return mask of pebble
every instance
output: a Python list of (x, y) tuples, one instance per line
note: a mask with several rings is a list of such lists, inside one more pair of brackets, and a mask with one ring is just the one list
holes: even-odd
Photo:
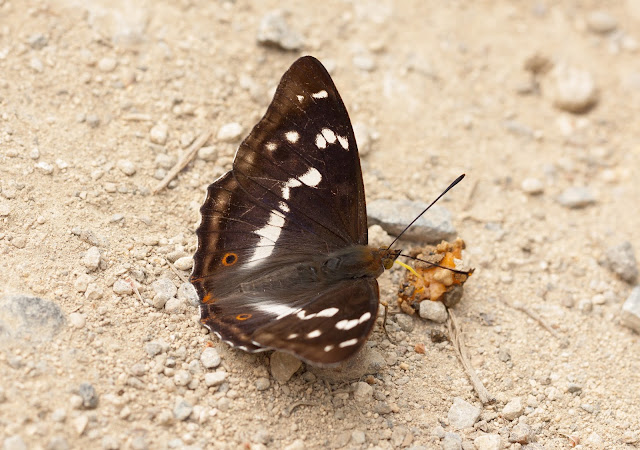
[(473, 425), (478, 419), (481, 413), (481, 408), (475, 406), (458, 397), (454, 397), (453, 403), (448, 412), (448, 419), (451, 426), (452, 427), (459, 430), (472, 427)]
[(186, 301), (179, 298), (173, 297), (166, 301), (164, 308), (166, 313), (173, 314), (180, 314), (186, 312)]
[(398, 448), (406, 445), (403, 445), (406, 438), (409, 433), (406, 427), (400, 426), (396, 426), (393, 430), (391, 437), (391, 442), (395, 448)]
[(533, 432), (532, 428), (528, 425), (524, 423), (519, 423), (515, 425), (509, 434), (508, 440), (512, 443), (516, 443), (525, 444), (529, 442), (533, 436)]
[(3, 444), (3, 450), (27, 450), (28, 448), (21, 436), (17, 435), (13, 435), (8, 437), (4, 439)]
[(557, 201), (563, 206), (574, 209), (581, 208), (594, 204), (596, 200), (590, 189), (586, 187), (575, 186), (566, 188), (557, 198)]
[(85, 298), (89, 299), (90, 300), (97, 300), (102, 298), (103, 296), (103, 291), (102, 287), (95, 283), (89, 283), (85, 292)]
[(174, 166), (176, 162), (176, 158), (172, 156), (165, 153), (159, 153), (156, 155), (155, 162), (156, 166), (163, 169), (170, 169)]
[(554, 69), (552, 74), (553, 86), (552, 92), (554, 105), (559, 109), (573, 113), (582, 113), (586, 112), (594, 106), (598, 100), (598, 92), (592, 75), (587, 71), (582, 70), (562, 64), (558, 64)]
[(69, 321), (72, 327), (79, 329), (84, 328), (84, 327), (86, 323), (86, 319), (85, 315), (77, 312), (76, 312), (69, 314)]
[(188, 282), (183, 282), (178, 289), (177, 296), (178, 298), (183, 300), (189, 304), (193, 306), (199, 306), (199, 298), (194, 286)]
[(286, 383), (301, 366), (302, 365), (301, 361), (292, 355), (277, 351), (271, 355), (270, 362), (270, 368), (272, 376), (280, 383)]
[(269, 388), (270, 386), (270, 381), (268, 378), (264, 377), (259, 377), (255, 382), (255, 386), (258, 391), (263, 391)]
[(376, 67), (376, 63), (374, 57), (370, 53), (366, 52), (359, 52), (353, 56), (353, 62), (354, 66), (361, 70), (369, 72), (373, 71)]
[(162, 353), (165, 353), (170, 348), (169, 344), (161, 340), (158, 340), (149, 342), (145, 345), (145, 350), (150, 357), (153, 357)]
[(365, 382), (357, 382), (354, 386), (353, 394), (355, 399), (360, 402), (366, 402), (370, 401), (373, 397), (373, 387)]
[(621, 318), (622, 324), (640, 333), (640, 286), (636, 286), (631, 292), (629, 296), (624, 302), (621, 313)]
[(283, 450), (304, 450), (308, 447), (302, 439), (296, 439), (290, 444), (284, 447), (283, 446)]
[(283, 10), (273, 10), (262, 17), (257, 34), (257, 40), (259, 44), (278, 47), (284, 50), (297, 50), (303, 46), (303, 37), (296, 30), (291, 29), (284, 16)]
[(635, 282), (638, 277), (638, 273), (637, 262), (632, 244), (628, 241), (625, 241), (618, 245), (608, 248), (605, 253), (605, 264), (611, 271), (615, 273), (623, 280), (631, 284)]
[(361, 445), (365, 444), (366, 440), (366, 436), (364, 432), (360, 430), (354, 430), (351, 434), (351, 442), (356, 445)]
[(507, 403), (504, 407), (502, 411), (502, 416), (507, 420), (511, 421), (522, 415), (524, 411), (524, 407), (520, 398), (514, 398)]
[(205, 161), (216, 161), (218, 157), (218, 153), (216, 147), (212, 146), (206, 146), (208, 147), (203, 147), (198, 150), (198, 158), (199, 158)]
[(90, 271), (94, 271), (98, 269), (100, 265), (101, 259), (101, 255), (98, 247), (94, 246), (89, 248), (85, 254), (82, 261), (83, 265)]
[(39, 50), (43, 48), (47, 45), (48, 41), (48, 39), (44, 34), (40, 33), (35, 33), (37, 34), (32, 34), (27, 40), (28, 43), (31, 48), (35, 50)]
[(89, 420), (87, 416), (83, 414), (77, 417), (73, 420), (73, 426), (78, 435), (82, 435), (86, 429)]
[(119, 170), (123, 173), (128, 176), (132, 176), (136, 173), (136, 169), (134, 164), (130, 161), (125, 159), (121, 159), (117, 161), (117, 166)]
[(117, 450), (120, 448), (120, 444), (116, 436), (110, 435), (106, 435), (102, 438), (101, 443), (101, 445), (103, 450)]
[(173, 381), (176, 386), (186, 386), (191, 382), (192, 378), (192, 376), (190, 372), (185, 370), (179, 370), (174, 373)]
[(448, 317), (448, 313), (445, 306), (442, 302), (436, 301), (425, 300), (420, 303), (419, 312), (419, 316), (424, 319), (430, 320), (437, 323), (445, 323)]
[(360, 157), (366, 156), (370, 152), (372, 144), (372, 136), (373, 132), (365, 123), (359, 122), (355, 122), (352, 127), (353, 129), (357, 144)]
[(100, 124), (100, 118), (95, 114), (88, 114), (86, 118), (86, 123), (92, 128), (97, 128)]
[(606, 34), (611, 32), (615, 30), (618, 25), (616, 19), (607, 12), (602, 10), (597, 10), (589, 13), (586, 18), (586, 22), (589, 30), (595, 33), (602, 34)]
[[(377, 199), (367, 204), (367, 212), (370, 225), (379, 225), (391, 235), (397, 235), (429, 205), (421, 201)], [(430, 210), (417, 220), (413, 226), (403, 235), (403, 239), (424, 243), (438, 244), (443, 240), (454, 240), (457, 234), (452, 222), (451, 214), (445, 207), (438, 205), (433, 205)]]
[(396, 322), (401, 329), (406, 332), (410, 332), (414, 329), (415, 325), (414, 321), (412, 316), (405, 314), (396, 314), (394, 317)]
[(478, 450), (500, 450), (503, 448), (501, 439), (500, 435), (496, 434), (487, 434), (476, 437), (473, 442), (477, 449)]
[(174, 418), (180, 421), (186, 421), (189, 417), (193, 411), (193, 407), (190, 403), (183, 399), (180, 399), (176, 404), (173, 410), (173, 414)]
[(54, 436), (54, 437), (50, 439), (46, 446), (46, 450), (68, 450), (71, 448), (68, 443), (68, 442), (65, 437), (61, 436)]
[(11, 212), (11, 208), (9, 204), (7, 203), (4, 203), (0, 204), (0, 217), (4, 217), (9, 216), (9, 215)]
[(349, 442), (351, 438), (351, 433), (348, 431), (341, 431), (343, 432), (338, 432), (335, 436), (331, 448), (341, 448), (346, 446)]
[(29, 65), (34, 71), (39, 73), (43, 72), (44, 68), (44, 64), (42, 62), (39, 58), (34, 56), (35, 57), (30, 58)]
[(193, 258), (190, 256), (185, 256), (178, 259), (174, 262), (174, 265), (177, 269), (186, 271), (191, 269), (193, 266)]
[(89, 383), (81, 383), (78, 389), (77, 393), (82, 399), (82, 404), (83, 408), (88, 409), (95, 409), (98, 405), (99, 398), (97, 393), (94, 387)]
[(161, 145), (163, 145), (166, 143), (168, 135), (168, 126), (163, 123), (158, 123), (151, 128), (150, 133), (150, 138), (151, 142)]
[(205, 368), (210, 369), (217, 368), (221, 362), (221, 358), (218, 352), (215, 348), (211, 347), (206, 347), (200, 356), (200, 360), (202, 364)]
[(204, 379), (206, 387), (218, 386), (222, 384), (226, 380), (227, 372), (223, 371), (218, 371), (216, 372), (210, 372), (205, 374)]
[(241, 136), (243, 132), (243, 128), (241, 124), (233, 122), (224, 125), (219, 129), (217, 135), (217, 139), (224, 142), (234, 142), (238, 140)]
[(339, 382), (346, 381), (351, 382), (352, 380), (361, 378), (366, 375), (378, 373), (389, 365), (380, 351), (371, 347), (366, 346), (361, 350), (355, 356), (341, 363), (339, 367), (331, 368), (307, 367), (315, 375), (332, 382)]
[(462, 438), (459, 434), (450, 432), (445, 434), (445, 436), (441, 443), (442, 446), (442, 450), (462, 450)]
[(126, 280), (122, 279), (117, 279), (119, 280), (116, 280), (113, 286), (113, 290), (115, 294), (124, 296), (125, 295), (131, 295), (133, 292), (133, 288), (132, 283)]
[(17, 294), (15, 295), (8, 295), (0, 297), (0, 322), (2, 330), (2, 343), (10, 339), (24, 339), (33, 342), (47, 342), (65, 327), (65, 315), (57, 304), (51, 301), (40, 298)]
[(108, 57), (104, 57), (98, 61), (98, 65), (97, 66), (99, 70), (106, 73), (107, 72), (111, 72), (115, 69), (117, 65), (117, 61), (113, 58)]
[(47, 162), (41, 161), (34, 166), (43, 173), (49, 175), (53, 173), (53, 166)]
[(581, 393), (583, 389), (581, 385), (577, 383), (571, 382), (567, 384), (567, 392), (570, 393), (575, 394), (579, 394)]
[(544, 184), (537, 178), (530, 177), (523, 180), (521, 184), (521, 189), (526, 193), (530, 195), (538, 195), (543, 193), (544, 189)]
[(156, 293), (151, 302), (152, 306), (158, 309), (163, 308), (168, 300), (173, 297), (177, 294), (177, 289), (174, 283), (170, 279), (166, 278), (161, 278), (152, 283), (151, 287)]

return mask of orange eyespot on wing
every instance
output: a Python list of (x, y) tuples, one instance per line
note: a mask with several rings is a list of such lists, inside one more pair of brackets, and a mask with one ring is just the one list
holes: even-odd
[(236, 320), (243, 321), (248, 319), (252, 317), (252, 314), (248, 314), (242, 313), (244, 314), (239, 314), (236, 316)]
[(222, 259), (222, 264), (225, 266), (231, 266), (235, 264), (237, 262), (238, 258), (237, 254), (233, 253), (230, 252), (225, 254)]

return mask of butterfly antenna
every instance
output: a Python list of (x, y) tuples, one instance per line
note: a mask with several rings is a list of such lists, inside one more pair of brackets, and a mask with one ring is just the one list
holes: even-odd
[(473, 273), (475, 269), (471, 269), (466, 271), (462, 270), (455, 269), (450, 267), (443, 266), (439, 264), (429, 261), (401, 253), (399, 256), (402, 256), (408, 258), (425, 263), (433, 267), (437, 267), (445, 269), (451, 271), (451, 272), (469, 276)]
[(404, 229), (392, 242), (387, 249), (388, 251), (400, 238), (419, 218), (423, 215), (442, 197), (465, 177), (465, 174), (462, 174), (455, 180), (434, 200), (418, 215), (407, 225)]

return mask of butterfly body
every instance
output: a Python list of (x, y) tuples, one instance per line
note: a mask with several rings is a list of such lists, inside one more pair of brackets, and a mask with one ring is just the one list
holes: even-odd
[(392, 265), (400, 251), (368, 247), (365, 197), (357, 146), (347, 111), (329, 74), (315, 57), (303, 57), (296, 61), (284, 75), (265, 115), (239, 147), (231, 170), (209, 186), (201, 211), (202, 221), (197, 231), (198, 243), (191, 280), (199, 294), (202, 323), (225, 342), (246, 351), (282, 350), (316, 365), (334, 365), (354, 355), (366, 341), (376, 321), (379, 299), (377, 277)]

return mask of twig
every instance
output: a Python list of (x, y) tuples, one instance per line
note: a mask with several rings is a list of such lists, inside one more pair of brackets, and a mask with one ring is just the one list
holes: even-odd
[(478, 180), (476, 179), (473, 183), (470, 190), (469, 191), (464, 202), (463, 203), (463, 208), (461, 208), (465, 211), (469, 209), (470, 209), (472, 202), (478, 187)]
[(451, 341), (458, 357), (478, 396), (483, 404), (491, 404), (495, 402), (495, 399), (484, 386), (482, 382), (477, 375), (470, 362), (459, 325), (453, 312), (450, 308), (448, 311), (449, 315), (447, 322), (447, 325)]
[(152, 117), (148, 114), (140, 113), (127, 113), (122, 116), (122, 119), (128, 121), (151, 121)]
[(549, 325), (547, 321), (534, 311), (528, 308), (522, 303), (518, 302), (512, 305), (503, 300), (501, 301), (505, 304), (523, 312), (536, 321), (557, 339), (558, 339), (562, 347), (568, 347), (569, 343), (566, 338), (562, 336), (554, 329)]
[(165, 258), (165, 260), (170, 268), (174, 273), (176, 275), (185, 283), (189, 282), (188, 281), (188, 279), (183, 276), (178, 270), (169, 260)]
[(134, 292), (142, 304), (146, 303), (145, 302), (142, 297), (138, 289), (135, 284), (131, 279), (127, 277), (126, 280), (127, 281), (128, 281), (132, 288)]
[(290, 416), (294, 409), (295, 409), (300, 406), (311, 406), (318, 407), (319, 405), (318, 403), (309, 401), (306, 401), (302, 400), (304, 401), (299, 401), (294, 403), (288, 407), (282, 412), (283, 416), (288, 417)]
[(193, 159), (197, 152), (206, 142), (214, 131), (210, 129), (202, 133), (183, 154), (179, 160), (163, 179), (163, 180), (159, 182), (151, 193), (156, 194), (161, 190), (168, 185), (171, 180)]

